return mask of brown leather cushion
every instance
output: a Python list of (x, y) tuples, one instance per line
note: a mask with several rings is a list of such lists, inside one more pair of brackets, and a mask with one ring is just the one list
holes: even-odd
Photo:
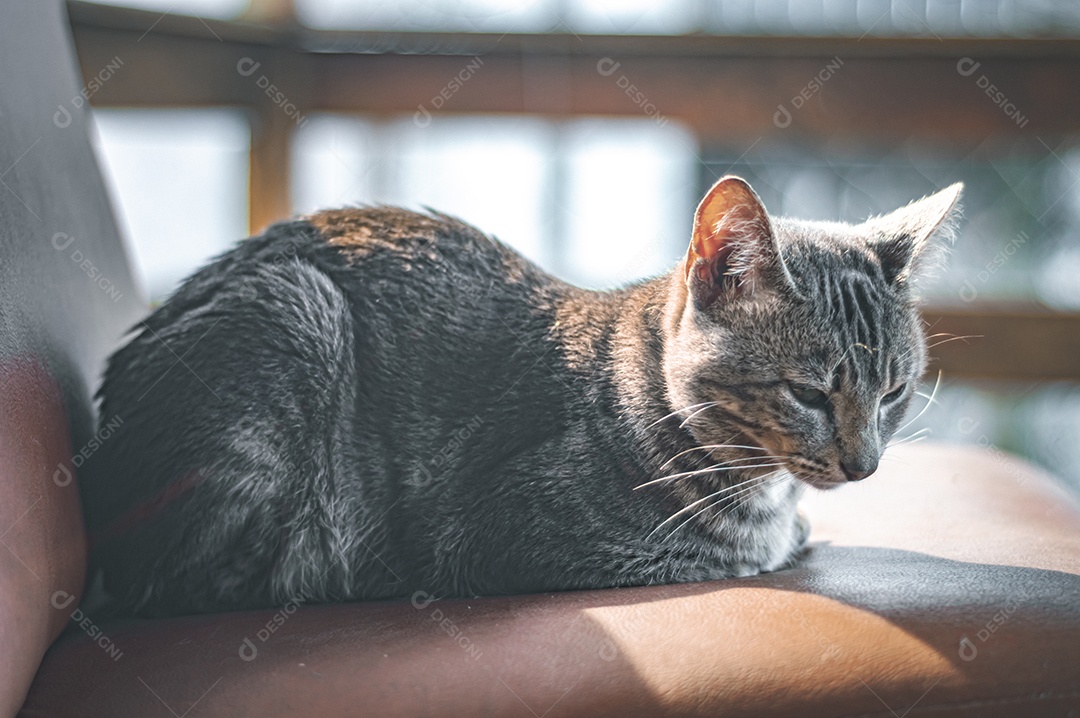
[(873, 479), (808, 499), (815, 548), (804, 563), (792, 570), (750, 579), (676, 586), (469, 600), (342, 605), (107, 624), (96, 643), (80, 630), (65, 637), (48, 653), (25, 708), (25, 715), (191, 716), (572, 715), (869, 715), (1061, 715), (1080, 707), (1080, 510), (1051, 479), (1005, 455), (965, 448), (922, 446), (897, 449)]
[(77, 490), (69, 475), (58, 473), (71, 454), (61, 390), (39, 362), (28, 357), (5, 359), (0, 354), (0, 717), (16, 713), (45, 651), (67, 623), (66, 614), (50, 606), (51, 597), (57, 589), (77, 593), (81, 588), (85, 571), (86, 547)]
[(145, 309), (131, 281), (89, 139), (89, 121), (61, 0), (1, 0), (0, 5), (0, 347), (0, 717), (16, 713), (43, 653), (65, 624), (65, 614), (49, 604), (56, 590), (78, 595), (84, 582), (85, 550), (77, 486), (70, 475), (56, 475), (61, 467), (72, 472), (83, 457), (75, 452), (93, 451), (91, 387), (96, 383), (104, 358), (119, 336)]

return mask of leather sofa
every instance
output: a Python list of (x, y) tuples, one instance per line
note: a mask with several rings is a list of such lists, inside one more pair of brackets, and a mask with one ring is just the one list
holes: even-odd
[(922, 444), (892, 450), (879, 473), (867, 482), (807, 498), (806, 507), (814, 527), (809, 557), (794, 569), (754, 578), (690, 585), (446, 601), (420, 596), (401, 602), (298, 607), (159, 620), (111, 621), (80, 608), (86, 549), (76, 488), (79, 459), (95, 446), (90, 393), (107, 352), (146, 309), (138, 298), (88, 140), (87, 117), (60, 0), (6, 0), (0, 32), (0, 347), (0, 716), (546, 716), (1075, 716), (1080, 715), (1080, 506), (1053, 478), (998, 450)]

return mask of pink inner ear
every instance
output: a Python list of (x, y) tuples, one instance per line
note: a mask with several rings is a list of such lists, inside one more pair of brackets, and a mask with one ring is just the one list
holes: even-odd
[(687, 271), (694, 270), (697, 279), (703, 282), (718, 285), (715, 294), (719, 293), (720, 279), (729, 268), (730, 258), (739, 241), (749, 239), (738, 236), (750, 222), (752, 226), (764, 217), (764, 209), (750, 187), (743, 180), (733, 177), (725, 177), (714, 185), (696, 210), (692, 242), (689, 249)]
[(728, 269), (728, 263), (735, 246), (730, 242), (719, 241), (709, 254), (704, 256), (700, 255), (696, 258), (693, 269), (701, 281), (716, 284), (719, 291), (722, 276)]
[(722, 252), (716, 255), (713, 261), (698, 257), (689, 269), (696, 281), (691, 282), (696, 303), (701, 309), (712, 305), (720, 296), (723, 292), (725, 287), (722, 276), (726, 269), (726, 261), (731, 252), (731, 248), (726, 248)]

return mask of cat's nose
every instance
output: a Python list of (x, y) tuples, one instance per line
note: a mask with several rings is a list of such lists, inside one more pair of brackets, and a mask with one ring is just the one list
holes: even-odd
[(877, 468), (877, 462), (861, 462), (858, 461), (850, 463), (846, 462), (841, 462), (841, 467), (848, 482), (861, 481), (875, 472)]

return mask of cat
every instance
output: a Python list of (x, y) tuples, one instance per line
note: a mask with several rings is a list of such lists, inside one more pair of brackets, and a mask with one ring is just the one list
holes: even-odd
[(695, 213), (690, 246), (680, 264), (664, 276), (611, 291), (583, 290), (554, 278), (494, 239), (450, 216), (385, 207), (332, 210), (277, 224), (241, 243), (189, 278), (110, 359), (99, 393), (101, 421), (123, 418), (80, 476), (93, 553), (115, 605), (126, 614), (158, 616), (320, 602), (400, 598), (422, 591), (441, 598), (700, 581), (752, 575), (791, 566), (805, 550), (809, 527), (796, 508), (805, 486), (827, 489), (872, 475), (886, 443), (899, 426), (926, 365), (926, 346), (912, 282), (951, 239), (958, 211), (959, 183), (859, 226), (771, 217), (751, 187), (739, 177), (725, 176), (708, 191)]

